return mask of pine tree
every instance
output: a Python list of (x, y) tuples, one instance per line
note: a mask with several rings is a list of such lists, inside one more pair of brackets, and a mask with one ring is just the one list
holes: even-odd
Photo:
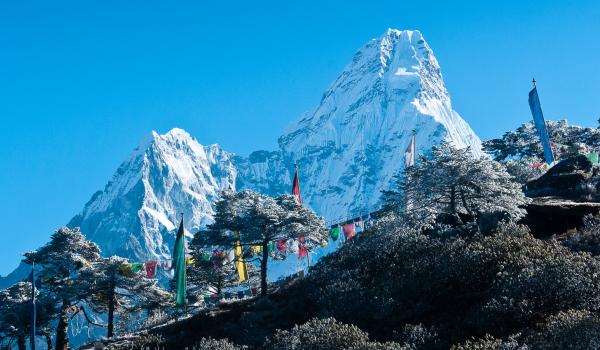
[(407, 218), (415, 224), (421, 226), (427, 226), (433, 223), (440, 214), (448, 214), (456, 217), (460, 214), (464, 214), (474, 217), (483, 213), (499, 211), (507, 213), (514, 220), (521, 218), (525, 213), (523, 206), (529, 202), (524, 195), (519, 185), (501, 164), (485, 157), (475, 158), (468, 148), (458, 149), (446, 143), (433, 147), (429, 155), (420, 157), (418, 163), (406, 169), (402, 175), (398, 177), (396, 189), (384, 192), (385, 207), (389, 210), (404, 213)]
[(187, 267), (187, 273), (190, 290), (190, 294), (199, 294), (203, 292), (214, 291), (217, 295), (221, 295), (225, 290), (230, 288), (239, 287), (242, 282), (244, 286), (257, 287), (260, 277), (260, 272), (252, 263), (254, 260), (250, 253), (250, 249), (246, 249), (242, 257), (247, 267), (248, 281), (240, 282), (238, 272), (235, 265), (235, 261), (229, 258), (230, 254), (224, 250), (227, 248), (219, 248), (212, 251), (203, 247), (196, 247), (192, 241), (192, 255), (194, 259), (194, 264)]
[[(25, 350), (26, 346), (26, 339), (31, 333), (31, 321), (32, 301), (31, 297), (32, 287), (30, 282), (19, 282), (8, 288), (0, 291), (0, 344), (7, 343), (8, 348), (12, 348), (11, 344), (15, 341), (19, 350)], [(40, 292), (36, 290), (36, 326), (39, 334), (45, 335), (51, 320), (56, 316), (57, 312), (54, 299), (42, 296)]]
[[(498, 161), (504, 161), (512, 159), (543, 159), (543, 150), (536, 130), (533, 122), (524, 123), (514, 131), (507, 131), (500, 139), (494, 139), (483, 142), (483, 149), (490, 154)], [(546, 125), (551, 142), (554, 144), (553, 149), (556, 159), (560, 159), (569, 154), (573, 148), (579, 147), (579, 143), (591, 148), (596, 149), (600, 147), (600, 130), (596, 128), (590, 128), (571, 125), (565, 120), (559, 121), (546, 121)]]
[(82, 269), (100, 260), (100, 250), (96, 244), (86, 240), (79, 230), (63, 227), (52, 234), (50, 242), (45, 245), (37, 251), (26, 253), (24, 262), (29, 264), (33, 261), (42, 268), (38, 274), (43, 284), (43, 292), (56, 299), (60, 305), (55, 340), (57, 350), (68, 350), (68, 333), (69, 313), (80, 310), (85, 314), (85, 309), (76, 309), (86, 297), (86, 291), (78, 285), (77, 277)]
[(196, 246), (209, 248), (214, 246), (225, 247), (233, 247), (238, 240), (234, 232), (240, 232), (240, 240), (243, 247), (254, 246), (262, 246), (262, 256), (256, 259), (260, 262), (261, 282), (261, 295), (267, 295), (267, 275), (269, 252), (269, 243), (278, 240), (286, 240), (291, 239), (302, 240), (305, 248), (309, 251), (318, 246), (327, 236), (328, 232), (324, 225), (324, 220), (317, 216), (314, 212), (298, 203), (295, 197), (290, 195), (284, 195), (274, 198), (247, 190), (239, 192), (224, 191), (216, 205), (215, 222), (209, 225), (207, 229), (196, 234), (195, 240)]
[(143, 309), (147, 310), (161, 306), (168, 306), (172, 298), (168, 292), (157, 286), (157, 281), (147, 278), (142, 274), (134, 273), (130, 274), (123, 268), (128, 261), (123, 258), (115, 256), (107, 258), (103, 258), (80, 271), (78, 278), (78, 288), (85, 291), (85, 301), (92, 307), (94, 312), (101, 313), (107, 313), (107, 338), (111, 338), (114, 334), (115, 314), (120, 312), (130, 314)]

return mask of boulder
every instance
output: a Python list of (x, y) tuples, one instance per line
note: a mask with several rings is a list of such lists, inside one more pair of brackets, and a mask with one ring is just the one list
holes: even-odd
[(577, 155), (561, 161), (548, 170), (545, 174), (527, 183), (525, 187), (525, 194), (529, 197), (558, 197), (575, 201), (600, 201), (600, 168), (594, 166), (586, 156), (582, 155)]

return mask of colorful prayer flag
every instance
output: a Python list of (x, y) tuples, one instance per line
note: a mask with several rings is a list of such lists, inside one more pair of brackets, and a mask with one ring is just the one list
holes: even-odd
[(298, 253), (299, 251), (299, 245), (298, 241), (294, 240), (293, 240), (291, 244), (290, 249), (291, 253)]
[(538, 133), (539, 138), (543, 147), (545, 162), (550, 166), (554, 161), (554, 157), (549, 138), (548, 133), (543, 115), (539, 98), (536, 85), (534, 85), (533, 89), (529, 93), (529, 103), (531, 111), (533, 116), (534, 124)]
[(303, 244), (299, 244), (298, 247), (299, 248), (298, 253), (298, 260), (300, 260), (304, 257), (307, 257), (308, 255), (308, 251), (305, 245)]
[(177, 306), (184, 306), (187, 302), (187, 295), (186, 297), (187, 290), (186, 271), (185, 248), (185, 232), (183, 224), (183, 217), (182, 217), (176, 238), (174, 249), (172, 265), (175, 270), (175, 285), (176, 289), (175, 298)]
[(415, 166), (416, 150), (416, 136), (413, 132), (413, 134), (404, 155), (405, 167)]
[(260, 245), (253, 245), (252, 248), (253, 253), (256, 255), (260, 255), (262, 252), (262, 246)]
[(295, 165), (295, 174), (293, 182), (292, 191), (292, 195), (296, 197), (297, 202), (300, 204), (302, 203), (301, 199), (299, 182), (298, 173), (298, 168), (296, 164)]
[(126, 277), (132, 277), (135, 275), (131, 268), (131, 264), (127, 263), (124, 263), (120, 265), (119, 270), (120, 274)]
[(333, 241), (337, 241), (338, 237), (339, 239), (341, 229), (339, 228), (341, 227), (338, 226), (331, 228), (330, 233), (330, 237), (331, 237)]
[(275, 246), (275, 242), (272, 241), (268, 243), (268, 253), (272, 253), (275, 249), (276, 248)]
[(144, 268), (144, 263), (131, 263), (131, 269), (133, 273), (139, 273), (143, 271), (144, 271), (145, 267)]
[(247, 267), (245, 261), (243, 261), (243, 253), (242, 246), (240, 240), (240, 233), (236, 231), (236, 237), (237, 239), (234, 250), (235, 250), (235, 262), (236, 268), (238, 272), (239, 282), (242, 282), (248, 280), (248, 276)]
[(286, 252), (288, 248), (287, 241), (285, 240), (277, 240), (276, 242), (276, 246), (277, 250), (281, 253), (285, 253)]
[(356, 234), (355, 230), (355, 226), (354, 223), (347, 223), (349, 224), (344, 224), (342, 228), (344, 233), (345, 239), (348, 240), (352, 239), (355, 235)]
[(157, 263), (156, 261), (149, 261), (145, 263), (146, 277), (148, 278), (152, 278), (156, 275), (156, 271)]
[(227, 261), (229, 263), (234, 263), (236, 260), (235, 246), (234, 245), (234, 249), (229, 250), (226, 255)]
[(371, 226), (372, 228), (373, 223), (373, 219), (369, 218), (367, 218), (364, 222), (364, 226), (365, 230), (370, 228)]
[(357, 232), (361, 232), (364, 231), (364, 222), (360, 219), (355, 219), (354, 224), (355, 222), (355, 228)]
[(223, 265), (224, 265), (225, 257), (225, 253), (223, 252), (214, 251), (213, 250), (211, 259), (213, 263), (213, 265), (216, 270), (220, 270)]
[(194, 266), (195, 264), (195, 259), (193, 257), (189, 256), (187, 257), (186, 258), (186, 265), (189, 266)]
[(587, 154), (587, 156), (591, 163), (594, 165), (598, 164), (599, 158), (598, 153), (596, 152), (591, 152)]
[(165, 271), (169, 271), (172, 270), (171, 263), (171, 261), (167, 260), (160, 260), (158, 264), (159, 268)]

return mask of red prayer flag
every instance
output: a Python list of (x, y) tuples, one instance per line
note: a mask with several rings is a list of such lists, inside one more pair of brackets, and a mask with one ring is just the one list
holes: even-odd
[(355, 225), (354, 223), (350, 223), (348, 224), (344, 224), (342, 227), (344, 234), (346, 240), (352, 239), (355, 235)]
[(302, 244), (299, 244), (298, 259), (300, 260), (304, 257), (308, 256), (308, 251), (306, 247)]
[(301, 199), (299, 182), (298, 175), (298, 169), (296, 165), (295, 167), (295, 174), (293, 182), (292, 191), (292, 195), (296, 197), (298, 203), (300, 204), (302, 203)]
[(276, 243), (276, 247), (278, 251), (282, 253), (286, 252), (288, 248), (286, 240), (277, 240)]
[(146, 261), (145, 264), (146, 274), (147, 278), (151, 278), (155, 276), (156, 274), (156, 270), (157, 262), (155, 261)]

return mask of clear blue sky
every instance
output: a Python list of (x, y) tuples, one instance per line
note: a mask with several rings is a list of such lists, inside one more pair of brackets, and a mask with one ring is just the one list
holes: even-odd
[(565, 118), (577, 124), (595, 125), (600, 113), (600, 2), (596, 1), (360, 1), (226, 1), (221, 5), (208, 5), (206, 1), (0, 1), (0, 204), (0, 274), (6, 274), (17, 265), (21, 253), (44, 244), (51, 232), (74, 216), (95, 191), (102, 188), (133, 147), (152, 129), (162, 133), (175, 126), (185, 128), (203, 144), (220, 143), (225, 149), (242, 154), (261, 148), (275, 149), (277, 137), (288, 123), (317, 104), (321, 95), (362, 44), (390, 28), (421, 30), (439, 60), (456, 109), (483, 139), (494, 137), (530, 118), (526, 99), (532, 76), (536, 76), (545, 113), (548, 119)]

